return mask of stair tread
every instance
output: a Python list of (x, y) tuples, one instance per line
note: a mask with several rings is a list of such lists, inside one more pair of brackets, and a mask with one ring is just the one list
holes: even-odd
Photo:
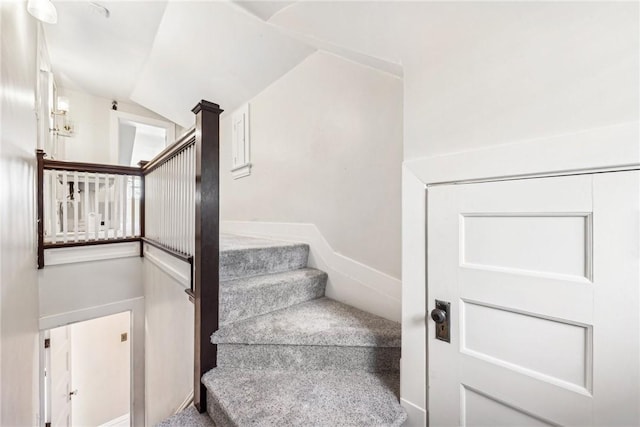
[(307, 266), (309, 246), (303, 243), (295, 243), (266, 239), (226, 234), (221, 234), (220, 239), (219, 277), (221, 281), (244, 277), (248, 277), (299, 269)]
[(258, 249), (263, 249), (285, 247), (290, 247), (307, 246), (306, 244), (302, 243), (282, 241), (271, 239), (221, 233), (219, 237), (220, 252), (227, 252), (247, 250)]
[(227, 294), (240, 293), (245, 291), (268, 286), (275, 286), (297, 281), (301, 279), (315, 277), (323, 277), (327, 275), (324, 271), (306, 267), (300, 269), (254, 276), (237, 278), (225, 280), (220, 282), (220, 293)]
[(306, 301), (318, 298), (323, 296), (327, 278), (327, 273), (311, 268), (303, 268), (295, 270), (247, 277), (237, 278), (220, 282), (220, 323), (225, 324), (239, 321), (282, 309)]
[(187, 426), (192, 427), (215, 427), (214, 423), (207, 413), (199, 413), (194, 406), (189, 406), (181, 412), (163, 420), (163, 421), (156, 425), (156, 427), (183, 427)]
[(390, 374), (372, 373), (360, 371), (305, 371), (249, 370), (225, 368), (215, 368), (204, 375), (202, 381), (209, 391), (208, 410), (215, 422), (222, 426), (230, 425), (292, 426), (400, 426), (407, 417), (398, 401), (399, 378), (397, 373)]
[(324, 297), (295, 305), (290, 307), (223, 326), (211, 336), (211, 341), (215, 344), (233, 343), (250, 344), (311, 345), (340, 346), (359, 346), (400, 347), (401, 339), (401, 329), (400, 324), (357, 309), (342, 303)]

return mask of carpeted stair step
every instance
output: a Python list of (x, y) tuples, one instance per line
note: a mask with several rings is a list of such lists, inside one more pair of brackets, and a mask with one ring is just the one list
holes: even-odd
[(258, 238), (225, 234), (220, 234), (220, 254), (219, 279), (222, 281), (240, 277), (246, 277), (293, 270), (306, 267), (308, 258), (309, 248), (307, 244), (284, 242)]
[(360, 371), (326, 371), (248, 370), (222, 368), (218, 367), (203, 376), (202, 382), (207, 387), (207, 411), (218, 427), (230, 427), (256, 425), (263, 427), (303, 426), (308, 427), (349, 426), (386, 427), (399, 426), (406, 420), (406, 414), (398, 402), (399, 377), (397, 373), (371, 373)]
[(324, 293), (327, 280), (327, 273), (309, 267), (295, 270), (278, 273), (234, 279), (220, 282), (220, 318), (221, 324), (226, 324), (268, 313), (295, 305), (299, 303), (322, 297)]
[(155, 426), (159, 427), (216, 427), (213, 421), (206, 412), (201, 414), (197, 410), (194, 406), (190, 406), (179, 413), (165, 419)]
[(218, 366), (250, 369), (329, 370), (399, 371), (401, 333), (399, 324), (327, 298), (319, 298), (264, 315), (225, 325), (212, 335), (211, 341), (218, 345)]

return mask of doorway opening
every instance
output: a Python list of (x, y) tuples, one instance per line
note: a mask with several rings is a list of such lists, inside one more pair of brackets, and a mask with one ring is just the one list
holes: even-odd
[(171, 122), (135, 115), (114, 110), (111, 115), (112, 160), (117, 164), (127, 166), (137, 166), (141, 160), (149, 161), (175, 140), (175, 126)]
[(58, 327), (44, 331), (45, 344), (44, 357), (44, 424), (53, 427), (86, 426), (123, 427), (132, 425), (130, 412), (131, 408), (131, 313), (127, 311)]

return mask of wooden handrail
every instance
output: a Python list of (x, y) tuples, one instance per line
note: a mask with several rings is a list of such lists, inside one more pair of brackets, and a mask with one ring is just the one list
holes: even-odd
[(195, 143), (195, 127), (190, 129), (175, 142), (164, 149), (150, 161), (141, 167), (143, 174), (148, 174), (177, 155), (189, 146)]
[(47, 170), (54, 170), (73, 171), (119, 175), (142, 176), (142, 169), (138, 167), (125, 166), (119, 165), (103, 164), (79, 162), (71, 162), (48, 159), (43, 159), (43, 167)]

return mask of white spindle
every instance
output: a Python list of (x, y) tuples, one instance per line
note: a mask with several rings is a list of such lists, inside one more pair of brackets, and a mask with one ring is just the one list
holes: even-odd
[[(49, 171), (45, 170), (43, 177), (43, 192), (44, 190), (43, 199), (43, 204), (45, 208), (45, 213), (47, 208), (47, 207), (51, 205), (50, 198), (52, 197), (51, 182), (49, 176)], [(44, 222), (44, 232), (45, 240), (51, 233), (50, 217), (45, 215)]]
[(53, 243), (57, 242), (58, 224), (58, 216), (57, 193), (57, 171), (51, 170), (49, 175), (51, 184), (50, 211), (50, 219), (51, 223), (50, 236)]
[(126, 199), (126, 180), (129, 179), (125, 176), (120, 176), (119, 184), (120, 192), (120, 226), (122, 230), (122, 237), (128, 237), (126, 230), (126, 204), (127, 206)]
[(88, 172), (84, 172), (84, 194), (83, 213), (84, 225), (85, 223), (84, 232), (84, 239), (86, 242), (89, 238), (89, 214), (88, 216), (89, 210), (89, 176)]
[(180, 198), (179, 202), (180, 210), (180, 217), (179, 222), (180, 230), (179, 234), (180, 238), (180, 245), (179, 250), (184, 253), (186, 252), (185, 241), (185, 222), (186, 218), (184, 213), (186, 206), (186, 190), (185, 186), (186, 182), (186, 169), (185, 165), (186, 157), (186, 152), (184, 151), (180, 153), (180, 169), (179, 180), (180, 192), (179, 190)]
[(63, 216), (62, 220), (63, 230), (63, 242), (67, 244), (68, 238), (68, 205), (67, 201), (68, 183), (68, 171), (63, 171), (62, 175), (63, 179), (62, 206), (62, 212)]
[(111, 189), (112, 175), (105, 175), (105, 188), (104, 193), (105, 209), (104, 207), (105, 213), (105, 239), (110, 239), (110, 234), (109, 236), (111, 226), (110, 225), (111, 213), (110, 209)]
[(73, 200), (74, 222), (74, 241), (79, 241), (79, 237), (78, 233), (79, 231), (78, 222), (79, 220), (78, 205), (79, 185), (78, 171), (74, 171), (74, 187)]
[(128, 185), (128, 190), (129, 204), (128, 202), (130, 213), (130, 231), (132, 236), (135, 235), (135, 205), (134, 182), (134, 178), (129, 176)]
[(121, 175), (114, 175), (113, 178), (114, 179), (113, 186), (113, 206), (112, 227), (114, 231), (114, 238), (121, 237), (120, 228), (120, 187), (119, 187)]
[(93, 227), (94, 237), (93, 235), (94, 240), (98, 240), (99, 238), (100, 223), (99, 206), (99, 180), (100, 178), (98, 174), (94, 174), (94, 216)]

